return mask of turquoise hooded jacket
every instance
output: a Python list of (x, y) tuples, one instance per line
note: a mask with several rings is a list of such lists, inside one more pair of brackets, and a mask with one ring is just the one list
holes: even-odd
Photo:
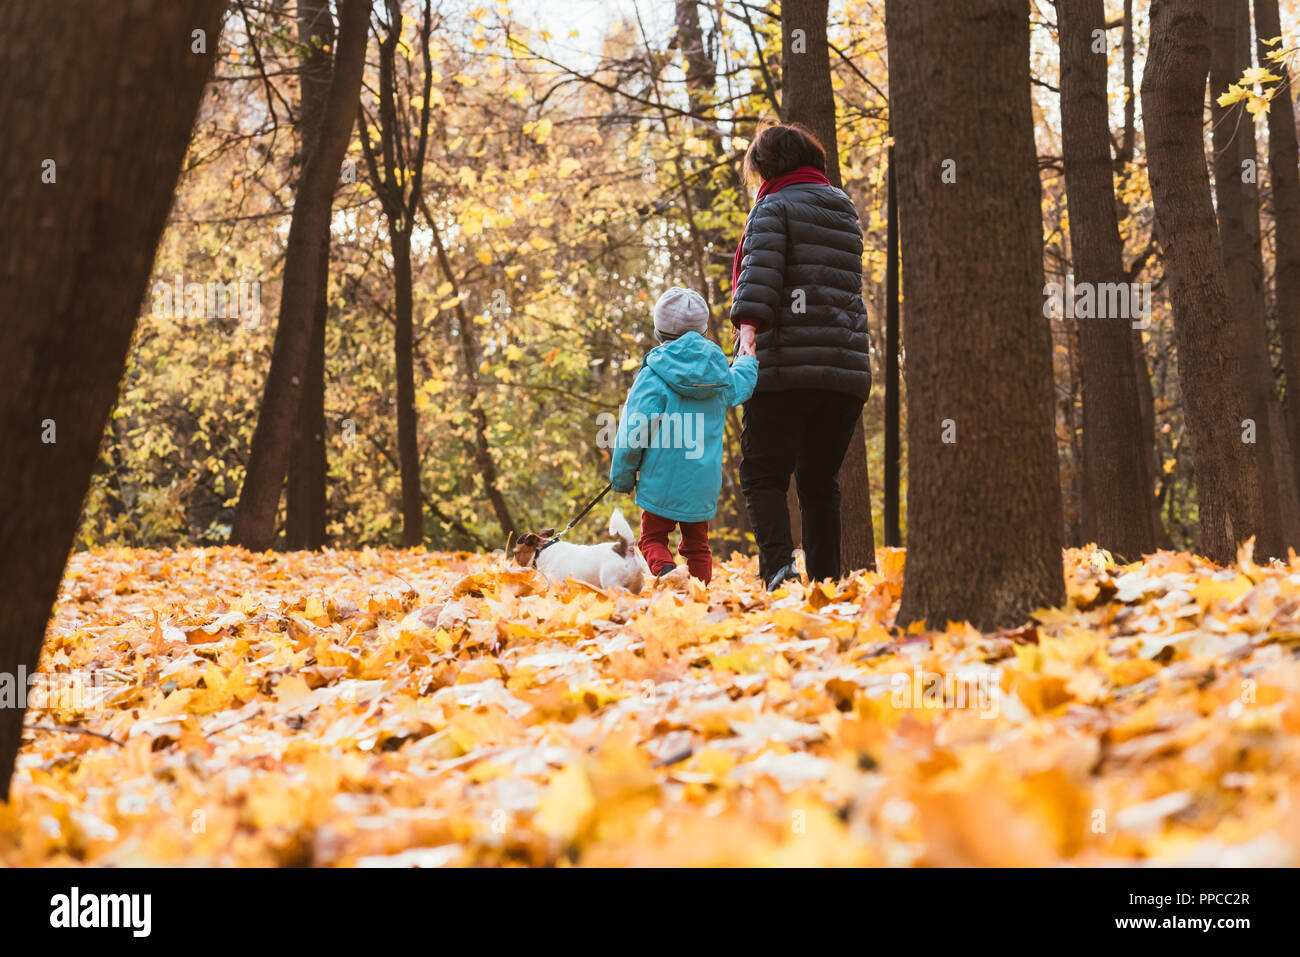
[(635, 503), (646, 511), (680, 522), (708, 521), (715, 517), (721, 485), (722, 457), (726, 410), (749, 399), (757, 381), (758, 365), (754, 356), (740, 356), (732, 368), (720, 347), (696, 332), (689, 332), (652, 350), (647, 356), (628, 395), (613, 450), (609, 481), (618, 493), (636, 490)]

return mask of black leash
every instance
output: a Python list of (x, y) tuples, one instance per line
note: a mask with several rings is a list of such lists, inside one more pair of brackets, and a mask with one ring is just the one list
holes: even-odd
[(535, 565), (536, 555), (546, 548), (556, 543), (598, 504), (612, 489), (612, 483), (610, 483), (575, 516), (564, 529), (538, 546), (534, 556)]

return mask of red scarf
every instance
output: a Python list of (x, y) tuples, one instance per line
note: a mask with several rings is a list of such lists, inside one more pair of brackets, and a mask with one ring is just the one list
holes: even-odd
[[(776, 192), (790, 185), (812, 183), (831, 185), (824, 173), (811, 166), (802, 166), (788, 173), (762, 182), (757, 194), (756, 202), (770, 193)], [(733, 260), (733, 298), (739, 282), (744, 246), (744, 238), (742, 234), (742, 240), (735, 253)]]

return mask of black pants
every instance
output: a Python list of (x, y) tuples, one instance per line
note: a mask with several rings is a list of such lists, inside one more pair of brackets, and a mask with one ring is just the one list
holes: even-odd
[(837, 475), (865, 402), (849, 393), (815, 389), (757, 393), (744, 406), (740, 479), (759, 551), (760, 573), (765, 583), (792, 560), (793, 549), (786, 495), (792, 472), (795, 477), (801, 512), (806, 569), (810, 580), (840, 577), (840, 493)]

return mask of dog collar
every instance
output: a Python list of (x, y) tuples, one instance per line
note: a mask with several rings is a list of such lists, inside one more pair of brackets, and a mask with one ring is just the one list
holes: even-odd
[(537, 559), (542, 551), (559, 541), (559, 537), (556, 536), (539, 545), (535, 550), (532, 558), (531, 565), (533, 568), (537, 568)]

